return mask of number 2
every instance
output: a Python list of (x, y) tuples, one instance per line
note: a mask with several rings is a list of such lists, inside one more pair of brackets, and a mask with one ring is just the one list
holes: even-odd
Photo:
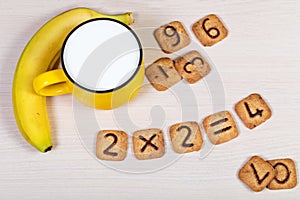
[(110, 151), (113, 147), (113, 146), (117, 144), (118, 139), (116, 135), (112, 133), (109, 133), (104, 136), (105, 138), (109, 137), (113, 137), (114, 140), (113, 143), (110, 144), (103, 152), (104, 154), (112, 156), (116, 156), (119, 154), (115, 152), (110, 152)]
[(191, 131), (190, 127), (183, 125), (185, 126), (182, 126), (178, 127), (177, 131), (179, 131), (183, 129), (186, 129), (188, 133), (184, 140), (182, 144), (183, 147), (192, 147), (195, 145), (192, 143), (186, 143), (188, 139), (189, 139), (191, 135)]

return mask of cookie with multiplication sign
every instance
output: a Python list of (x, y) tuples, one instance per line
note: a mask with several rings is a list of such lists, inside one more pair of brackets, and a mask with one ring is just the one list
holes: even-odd
[(165, 147), (163, 134), (162, 130), (156, 128), (153, 128), (149, 129), (141, 130), (134, 132), (134, 133), (132, 137), (134, 154), (137, 159), (140, 160), (145, 160), (158, 158), (162, 157), (165, 153)]

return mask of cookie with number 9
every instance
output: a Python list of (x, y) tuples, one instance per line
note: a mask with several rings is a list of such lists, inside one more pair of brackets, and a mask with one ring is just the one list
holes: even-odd
[(160, 27), (154, 31), (154, 36), (162, 50), (164, 52), (169, 54), (177, 51), (185, 47), (190, 44), (190, 39), (188, 34), (181, 22), (177, 21), (173, 21)]
[(203, 45), (204, 46), (211, 46), (217, 43), (227, 37), (228, 33), (227, 29), (222, 22), (216, 15), (212, 14), (209, 15), (201, 19), (195, 23), (193, 24), (192, 29), (194, 33), (198, 39)]

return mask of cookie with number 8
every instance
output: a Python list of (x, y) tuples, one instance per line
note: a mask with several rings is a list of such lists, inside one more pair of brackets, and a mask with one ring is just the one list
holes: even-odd
[(228, 35), (228, 31), (227, 29), (220, 19), (216, 15), (212, 14), (209, 15), (201, 19), (195, 23), (193, 24), (192, 29), (194, 33), (198, 39), (203, 45), (204, 46), (211, 46), (219, 42), (224, 39)]

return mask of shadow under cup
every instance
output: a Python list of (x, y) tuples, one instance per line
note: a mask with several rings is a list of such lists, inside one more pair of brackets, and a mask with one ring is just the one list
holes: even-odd
[(85, 22), (79, 25), (70, 32), (63, 44), (61, 55), (62, 68), (68, 80), (73, 83), (73, 94), (79, 101), (85, 105), (99, 109), (112, 109), (129, 102), (137, 93), (142, 84), (144, 77), (144, 73), (143, 52), (141, 44), (137, 36), (130, 27), (116, 20), (107, 18), (97, 18)]

